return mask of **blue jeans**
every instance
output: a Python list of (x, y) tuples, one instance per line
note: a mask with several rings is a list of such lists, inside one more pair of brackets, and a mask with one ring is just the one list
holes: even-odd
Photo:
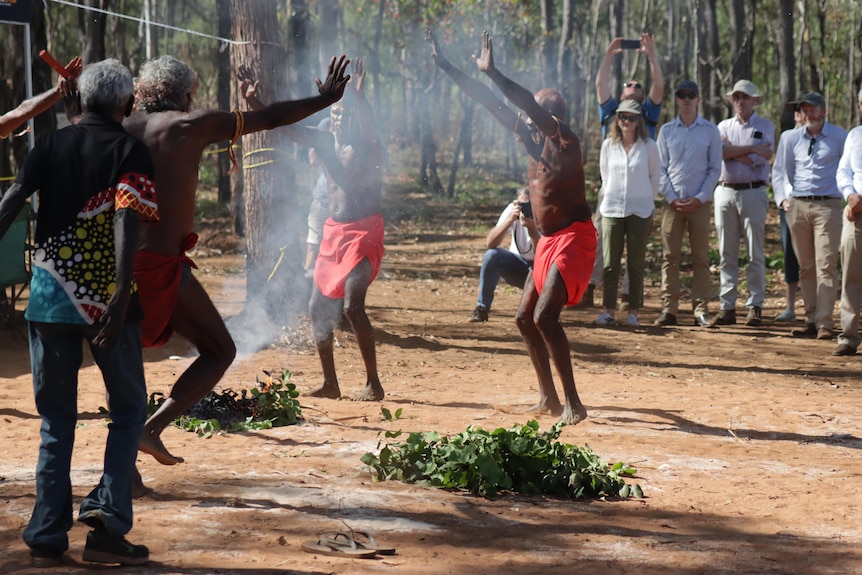
[(496, 285), (501, 277), (510, 285), (523, 289), (528, 274), (532, 266), (532, 262), (527, 261), (519, 255), (512, 252), (505, 248), (489, 248), (485, 253), (480, 273), (479, 297), (477, 305), (490, 309), (493, 302)]
[(68, 549), (68, 531), (72, 525), (72, 490), (70, 471), (77, 415), (78, 372), (83, 360), (83, 342), (87, 341), (96, 363), (101, 371), (108, 395), (110, 423), (104, 458), (104, 469), (100, 482), (82, 501), (80, 512), (97, 512), (111, 535), (124, 535), (132, 529), (132, 477), (139, 444), (146, 418), (147, 398), (142, 359), (140, 322), (129, 322), (103, 349), (90, 344), (101, 326), (94, 326), (29, 322), (31, 362), (36, 408), (42, 419), (40, 435), (41, 441), (36, 471), (36, 503), (29, 523), (23, 534), (24, 541), (31, 547), (46, 546), (61, 551)]

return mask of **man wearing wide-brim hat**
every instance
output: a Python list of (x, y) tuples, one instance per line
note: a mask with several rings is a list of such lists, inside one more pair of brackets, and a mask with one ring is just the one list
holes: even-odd
[(734, 115), (718, 124), (723, 144), (723, 159), (720, 179), (714, 195), (714, 216), (718, 239), (720, 258), (720, 312), (713, 320), (713, 325), (731, 325), (736, 323), (736, 303), (738, 295), (740, 237), (745, 241), (748, 258), (747, 275), (749, 294), (745, 304), (748, 311), (745, 323), (749, 326), (762, 326), (762, 310), (766, 289), (766, 274), (764, 248), (766, 219), (769, 207), (769, 200), (766, 191), (770, 173), (770, 162), (774, 149), (774, 124), (755, 113), (755, 107), (762, 103), (763, 97), (751, 81), (743, 79), (738, 81), (726, 95), (734, 110)]

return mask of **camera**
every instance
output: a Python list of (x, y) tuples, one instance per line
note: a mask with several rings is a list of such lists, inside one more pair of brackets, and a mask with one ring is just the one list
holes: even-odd
[(530, 200), (525, 202), (518, 202), (522, 215), (527, 218), (533, 218), (532, 206)]

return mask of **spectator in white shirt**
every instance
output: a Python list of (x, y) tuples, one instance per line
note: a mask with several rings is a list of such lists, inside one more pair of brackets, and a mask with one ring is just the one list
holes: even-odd
[(649, 135), (640, 104), (633, 100), (625, 100), (619, 104), (607, 138), (603, 142), (600, 159), (603, 195), (599, 209), (603, 218), (602, 237), (604, 266), (603, 305), (605, 310), (595, 321), (596, 325), (608, 326), (615, 322), (614, 312), (617, 306), (617, 289), (620, 273), (623, 249), (626, 249), (629, 278), (629, 310), (626, 325), (639, 326), (638, 312), (643, 304), (643, 295), (646, 248), (651, 226), (656, 197), (659, 191), (660, 169), (658, 147)]

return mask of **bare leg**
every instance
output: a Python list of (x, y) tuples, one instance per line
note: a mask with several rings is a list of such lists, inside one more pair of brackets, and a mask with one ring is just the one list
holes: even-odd
[(318, 287), (314, 284), (310, 306), (313, 336), (321, 363), (324, 376), (323, 386), (306, 395), (314, 397), (320, 397), (338, 399), (341, 395), (334, 364), (333, 343), (333, 331), (342, 314), (342, 301), (329, 298), (323, 295)]
[(553, 383), (548, 351), (544, 341), (534, 321), (534, 312), (539, 298), (531, 271), (525, 283), (523, 294), (516, 317), (516, 324), (525, 341), (528, 353), (537, 375), (540, 391), (539, 402), (527, 412), (542, 413), (549, 413), (553, 415), (562, 415), (563, 409)]
[(565, 395), (565, 404), (559, 421), (566, 424), (576, 424), (588, 417), (586, 409), (579, 399), (576, 389), (570, 355), (571, 349), (564, 330), (559, 321), (559, 317), (567, 299), (567, 292), (565, 284), (555, 264), (548, 273), (542, 293), (538, 300), (534, 315), (534, 320), (550, 354), (553, 363), (560, 378)]
[(354, 268), (348, 277), (345, 287), (344, 314), (348, 319), (356, 336), (360, 351), (366, 370), (367, 379), (365, 389), (354, 398), (359, 401), (377, 401), (382, 400), (385, 394), (379, 379), (377, 368), (375, 343), (373, 330), (365, 309), (365, 299), (371, 279), (372, 269), (371, 265), (366, 258)]
[(192, 275), (181, 288), (177, 303), (171, 317), (170, 324), (175, 331), (188, 339), (198, 350), (200, 355), (179, 378), (172, 389), (169, 397), (147, 421), (140, 444), (140, 450), (151, 455), (162, 464), (171, 465), (183, 462), (182, 458), (171, 455), (161, 442), (160, 435), (163, 429), (213, 389), (237, 355), (235, 346), (219, 313), (199, 282)]

